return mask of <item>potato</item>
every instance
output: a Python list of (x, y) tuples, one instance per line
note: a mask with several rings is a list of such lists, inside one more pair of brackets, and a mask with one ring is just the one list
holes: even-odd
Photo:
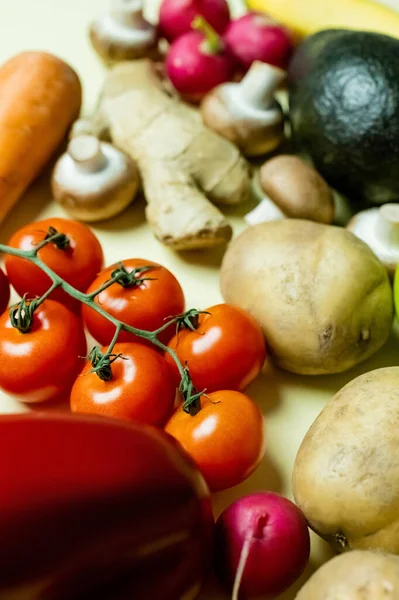
[(386, 270), (367, 245), (345, 229), (296, 219), (288, 219), (263, 223), (248, 228), (231, 243), (225, 255), (221, 270), (221, 290), (225, 301), (247, 310), (260, 322), (273, 358), (277, 365), (289, 371), (302, 374), (326, 374), (343, 372), (372, 355), (386, 342), (392, 325), (393, 311), (392, 292)]
[(353, 549), (377, 549), (399, 555), (399, 366), (375, 370), (356, 378), (339, 391), (325, 407), (308, 431), (298, 451), (293, 472), (293, 491), (296, 502), (304, 513), (310, 526), (338, 550)]
[(399, 558), (395, 556), (365, 551), (354, 551), (334, 558), (325, 564), (313, 575), (296, 596), (296, 600), (399, 600)]

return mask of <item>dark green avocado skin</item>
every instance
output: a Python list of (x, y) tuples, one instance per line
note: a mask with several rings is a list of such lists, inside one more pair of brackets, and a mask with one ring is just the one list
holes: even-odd
[(399, 40), (375, 33), (338, 30), (326, 30), (307, 38), (298, 48), (289, 67), (288, 77), (290, 100), (290, 115), (293, 131), (293, 138), (296, 149), (310, 156), (318, 170), (332, 187), (344, 194), (357, 205), (363, 206), (395, 201), (399, 203)]

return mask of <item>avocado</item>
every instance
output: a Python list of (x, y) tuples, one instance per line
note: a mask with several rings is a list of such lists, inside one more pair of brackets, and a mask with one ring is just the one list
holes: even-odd
[(316, 168), (332, 187), (348, 197), (358, 207), (389, 202), (399, 202), (399, 40), (383, 35), (373, 33), (341, 30), (326, 30), (311, 36), (299, 45), (290, 64), (288, 74), (289, 96), (289, 109), (294, 144), (297, 150), (311, 158)]

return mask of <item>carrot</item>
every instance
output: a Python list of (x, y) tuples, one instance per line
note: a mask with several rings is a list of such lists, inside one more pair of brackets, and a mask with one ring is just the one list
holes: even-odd
[(46, 164), (63, 139), (69, 126), (79, 114), (81, 103), (81, 86), (78, 76), (72, 68), (59, 58), (44, 52), (24, 52), (13, 57), (0, 67), (0, 223)]

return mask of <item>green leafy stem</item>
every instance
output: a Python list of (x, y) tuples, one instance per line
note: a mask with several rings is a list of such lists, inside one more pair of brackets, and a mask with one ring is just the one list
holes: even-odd
[(139, 285), (150, 278), (140, 276), (152, 270), (151, 266), (141, 267), (129, 273), (122, 263), (112, 273), (111, 277), (98, 289), (88, 294), (80, 291), (69, 284), (50, 268), (38, 255), (39, 250), (49, 243), (54, 243), (60, 250), (69, 246), (65, 242), (65, 235), (51, 228), (43, 241), (30, 250), (23, 250), (0, 244), (0, 252), (28, 260), (43, 271), (51, 280), (52, 284), (48, 291), (41, 297), (28, 300), (24, 297), (18, 304), (11, 307), (10, 312), (11, 323), (23, 333), (29, 332), (33, 319), (34, 312), (55, 289), (60, 288), (71, 297), (88, 306), (109, 321), (115, 326), (115, 332), (106, 352), (102, 353), (98, 347), (93, 348), (88, 357), (91, 361), (93, 366), (92, 371), (105, 381), (112, 379), (112, 363), (119, 358), (123, 359), (123, 356), (114, 354), (113, 350), (122, 330), (148, 341), (171, 356), (176, 364), (180, 374), (181, 380), (179, 388), (183, 401), (183, 410), (194, 416), (200, 409), (200, 399), (202, 392), (198, 392), (193, 385), (187, 366), (183, 366), (174, 350), (160, 341), (158, 335), (175, 323), (177, 330), (184, 328), (196, 329), (198, 322), (198, 317), (202, 311), (191, 309), (184, 313), (170, 318), (164, 325), (153, 331), (149, 331), (136, 328), (115, 318), (102, 308), (95, 300), (96, 296), (116, 282), (124, 287)]

